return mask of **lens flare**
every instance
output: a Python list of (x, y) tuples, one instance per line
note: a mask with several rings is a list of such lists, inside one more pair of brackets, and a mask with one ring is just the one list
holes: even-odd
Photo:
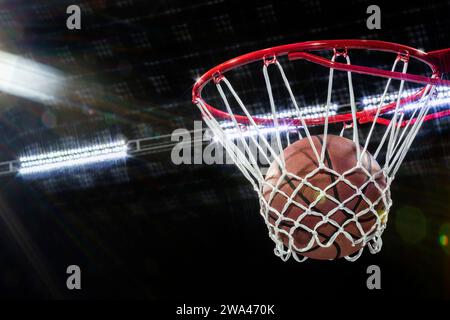
[(439, 237), (439, 242), (441, 246), (446, 247), (448, 246), (448, 236), (444, 234), (441, 234)]
[(439, 230), (438, 242), (442, 249), (448, 254), (450, 254), (450, 247), (449, 243), (450, 231), (450, 223), (446, 223), (442, 225)]

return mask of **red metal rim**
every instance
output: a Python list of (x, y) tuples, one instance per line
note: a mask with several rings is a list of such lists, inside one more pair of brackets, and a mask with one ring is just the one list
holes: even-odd
[[(403, 45), (389, 42), (374, 40), (325, 40), (321, 41), (311, 41), (279, 46), (256, 51), (231, 59), (209, 70), (198, 79), (194, 85), (192, 92), (193, 103), (201, 103), (210, 111), (212, 115), (224, 119), (231, 119), (230, 115), (210, 105), (202, 98), (201, 93), (204, 86), (216, 77), (241, 66), (258, 61), (262, 61), (267, 57), (278, 57), (288, 55), (290, 60), (303, 59), (331, 68), (382, 77), (386, 77), (426, 84), (433, 84), (450, 85), (449, 81), (439, 79), (442, 71), (440, 67), (443, 62), (439, 60), (440, 55), (436, 55)], [(405, 74), (367, 67), (337, 63), (317, 56), (308, 54), (308, 52), (322, 50), (340, 50), (363, 49), (367, 50), (389, 52), (406, 55), (424, 63), (429, 67), (433, 75), (428, 77), (411, 74)], [(357, 116), (360, 122), (370, 122), (377, 111), (358, 111)], [(344, 122), (352, 119), (350, 114), (339, 114), (328, 118), (329, 122)], [(423, 89), (410, 96), (401, 100), (401, 104), (418, 100), (423, 92)], [(325, 118), (318, 118), (314, 119), (307, 119), (305, 123), (315, 125), (324, 123)], [(272, 119), (252, 118), (258, 124), (267, 124), (272, 123)], [(395, 108), (395, 102), (382, 107), (381, 114)], [(244, 124), (249, 124), (248, 117), (235, 115), (237, 121)], [(285, 119), (286, 123), (294, 125), (300, 125), (300, 119)]]

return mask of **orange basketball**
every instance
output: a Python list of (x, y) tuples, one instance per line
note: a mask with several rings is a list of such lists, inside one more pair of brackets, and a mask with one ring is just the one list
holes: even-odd
[[(362, 243), (355, 245), (341, 232), (330, 247), (321, 247), (314, 238), (312, 248), (304, 252), (298, 251), (307, 247), (313, 237), (312, 233), (300, 227), (295, 227), (293, 222), (285, 218), (296, 220), (306, 211), (294, 202), (285, 207), (287, 200), (286, 195), (296, 202), (309, 209), (308, 214), (298, 221), (300, 225), (315, 230), (321, 243), (325, 244), (341, 227), (348, 232), (354, 241), (360, 239), (365, 233), (369, 236), (375, 232), (376, 214), (370, 211), (358, 217), (354, 215), (370, 207), (361, 194), (368, 198), (374, 205), (377, 214), (381, 215), (385, 210), (382, 193), (372, 181), (368, 182), (372, 176), (380, 189), (384, 190), (386, 186), (385, 176), (376, 160), (366, 151), (362, 156), (361, 166), (356, 169), (357, 161), (356, 146), (354, 142), (346, 138), (328, 134), (326, 145), (324, 160), (325, 167), (334, 170), (337, 174), (331, 173), (324, 169), (318, 169), (317, 173), (306, 179), (313, 186), (303, 185), (294, 195), (294, 191), (300, 184), (302, 180), (291, 176), (285, 176), (280, 182), (281, 172), (278, 162), (274, 161), (267, 172), (265, 180), (269, 185), (264, 184), (263, 195), (269, 206), (282, 215), (279, 220), (277, 213), (269, 211), (269, 222), (273, 232), (273, 225), (287, 232), (289, 236), (281, 232), (277, 233), (279, 238), (287, 247), (291, 237), (298, 253), (309, 258), (325, 260), (334, 259), (354, 254), (362, 247)], [(304, 138), (288, 146), (284, 152), (286, 171), (303, 179), (320, 166), (308, 139)], [(312, 140), (319, 155), (322, 149), (323, 141), (323, 136), (312, 136)], [(314, 187), (323, 190), (335, 182), (331, 188), (327, 189), (326, 194), (332, 196), (337, 202), (320, 193)], [(338, 180), (345, 172), (345, 179), (362, 192), (356, 196), (357, 191), (344, 181)], [(331, 210), (336, 209), (340, 203), (344, 203), (341, 207), (324, 220)], [(272, 189), (271, 185), (286, 194), (284, 195), (278, 191), (271, 196)], [(387, 222), (385, 214), (380, 223)], [(358, 229), (358, 223), (362, 227), (363, 233)], [(361, 167), (365, 168), (369, 174), (365, 173)]]

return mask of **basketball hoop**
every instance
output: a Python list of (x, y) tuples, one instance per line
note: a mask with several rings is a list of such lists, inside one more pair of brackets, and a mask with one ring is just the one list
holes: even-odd
[[(343, 257), (351, 261), (356, 260), (367, 245), (371, 253), (379, 252), (382, 245), (381, 236), (385, 228), (392, 201), (390, 197), (390, 186), (418, 131), (425, 121), (450, 115), (450, 110), (430, 110), (438, 93), (437, 86), (450, 86), (450, 81), (442, 79), (442, 74), (450, 71), (450, 50), (441, 50), (428, 53), (395, 43), (367, 40), (331, 40), (297, 43), (256, 51), (230, 60), (210, 70), (200, 77), (193, 87), (193, 101), (201, 111), (204, 120), (246, 178), (251, 182), (260, 199), (261, 213), (268, 228), (270, 238), (275, 242), (275, 254), (285, 261), (291, 256), (300, 262), (308, 258), (321, 259), (334, 259)], [(320, 112), (310, 114), (307, 107), (298, 102), (298, 93), (294, 91), (282, 65), (282, 57), (288, 64), (302, 61), (326, 68), (328, 85)], [(260, 62), (267, 95), (267, 114), (257, 114), (252, 112), (227, 78), (227, 72)], [(384, 89), (369, 109), (358, 104), (359, 98), (355, 90), (355, 81), (360, 81), (363, 75), (385, 81)], [(392, 68), (388, 70), (350, 63), (352, 55), (361, 51), (392, 55)], [(287, 95), (288, 106), (280, 109), (274, 96), (272, 79), (268, 69), (274, 69)], [(225, 110), (209, 105), (202, 96), (202, 90), (209, 84), (215, 86)], [(333, 102), (333, 88), (337, 86), (346, 88), (349, 110), (340, 111)], [(411, 61), (428, 70), (429, 76), (407, 72)], [(344, 81), (336, 85), (334, 79), (338, 72), (345, 72)], [(420, 88), (406, 91), (405, 84), (420, 84)], [(398, 82), (394, 93), (390, 92), (394, 82)], [(380, 132), (378, 142), (374, 137), (376, 132)], [(254, 155), (256, 150), (262, 159)], [(344, 137), (348, 132), (350, 139)]]

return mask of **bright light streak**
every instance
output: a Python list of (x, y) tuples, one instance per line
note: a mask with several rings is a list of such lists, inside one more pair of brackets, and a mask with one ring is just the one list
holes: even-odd
[[(444, 98), (440, 99), (432, 100), (427, 103), (428, 106), (433, 107), (437, 107), (442, 106), (448, 104), (450, 104), (450, 97), (446, 98)], [(400, 110), (405, 111), (411, 111), (415, 109), (420, 108), (424, 106), (424, 104), (420, 102), (416, 103), (414, 103), (405, 105), (400, 108)]]
[[(262, 127), (257, 130), (253, 128), (249, 130), (240, 132), (235, 129), (225, 129), (224, 131), (227, 137), (227, 138), (232, 139), (240, 138), (241, 136), (244, 138), (252, 136), (265, 135), (266, 135), (277, 132), (277, 131), (282, 132), (290, 130), (297, 129), (297, 127), (293, 126), (289, 126), (283, 125), (285, 126), (280, 126), (276, 128), (274, 127)], [(214, 140), (218, 140), (219, 139), (215, 136), (214, 135)]]
[[(429, 101), (428, 105), (432, 107), (438, 107), (448, 105), (450, 104), (450, 87), (445, 87), (441, 86), (436, 88), (437, 93), (435, 98)], [(312, 119), (321, 118), (326, 116), (326, 106), (322, 105), (317, 105), (315, 106), (308, 106), (301, 109), (304, 119)], [(369, 110), (378, 108), (382, 95), (365, 96), (361, 101), (364, 110)], [(240, 135), (232, 121), (225, 121), (220, 124), (225, 133), (232, 139), (240, 137)], [(285, 131), (295, 129), (295, 127), (287, 126), (281, 126), (277, 129), (272, 127), (268, 128), (261, 127), (260, 132), (263, 134), (267, 134), (278, 131)], [(277, 118), (298, 118), (297, 112), (294, 110), (276, 112)], [(419, 101), (402, 106), (401, 111), (411, 111), (423, 106), (423, 101)], [(386, 104), (396, 101), (398, 98), (398, 94), (393, 93), (386, 95), (384, 101)], [(242, 132), (243, 137), (255, 136), (259, 133), (254, 129), (253, 128)], [(417, 89), (403, 90), (401, 97), (405, 98), (417, 92)], [(338, 104), (334, 104), (330, 106), (329, 112), (329, 116), (333, 116), (337, 114)], [(267, 113), (265, 114), (259, 114), (254, 116), (255, 118), (268, 119), (272, 119), (272, 113)]]
[[(429, 104), (434, 107), (444, 106), (449, 104), (450, 92), (450, 87), (437, 87), (436, 89), (437, 93), (436, 97), (431, 100)], [(363, 99), (362, 103), (364, 107), (364, 110), (369, 110), (378, 108), (382, 95), (378, 95), (376, 96), (370, 96)], [(386, 96), (384, 101), (386, 104), (397, 100), (399, 94), (392, 94)], [(420, 101), (416, 103), (412, 103), (407, 106), (407, 110), (412, 110), (421, 107), (422, 105)], [(402, 98), (409, 96), (417, 92), (417, 89), (411, 89), (409, 90), (405, 90), (402, 94)]]
[[(303, 118), (308, 119), (323, 117), (326, 115), (326, 105), (318, 105), (316, 106), (309, 106), (301, 108)], [(288, 110), (286, 111), (280, 111), (276, 113), (276, 117), (280, 119), (283, 118), (298, 118), (298, 114), (296, 110)], [(263, 114), (258, 114), (254, 116), (255, 118), (268, 119), (272, 119), (273, 117), (272, 113), (267, 113)], [(329, 115), (331, 116), (335, 115), (338, 108), (338, 104), (332, 104), (329, 108)], [(233, 128), (235, 124), (231, 121), (225, 121), (221, 123), (221, 128)]]
[(111, 142), (113, 143), (95, 145), (88, 147), (80, 148), (29, 156), (22, 157), (19, 159), (20, 165), (19, 173), (23, 175), (28, 174), (49, 171), (64, 168), (114, 160), (119, 159), (127, 158), (127, 146), (125, 141)]
[(32, 61), (16, 55), (0, 51), (0, 91), (13, 95), (41, 102), (53, 102), (56, 98), (59, 92), (65, 84), (65, 79), (61, 72), (47, 66)]

